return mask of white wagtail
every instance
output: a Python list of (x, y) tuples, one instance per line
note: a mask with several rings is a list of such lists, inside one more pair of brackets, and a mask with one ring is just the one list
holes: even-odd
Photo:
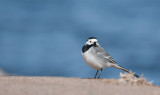
[(104, 67), (114, 67), (122, 70), (128, 73), (132, 74), (136, 77), (138, 78), (139, 76), (125, 69), (116, 63), (112, 57), (99, 45), (96, 38), (95, 37), (92, 37), (88, 38), (88, 39), (85, 45), (83, 46), (82, 51), (82, 56), (84, 60), (88, 65), (94, 69), (98, 70), (97, 71), (94, 77), (95, 79), (97, 75), (97, 74), (99, 71), (100, 69), (100, 72), (98, 76), (99, 79), (100, 75), (101, 74)]

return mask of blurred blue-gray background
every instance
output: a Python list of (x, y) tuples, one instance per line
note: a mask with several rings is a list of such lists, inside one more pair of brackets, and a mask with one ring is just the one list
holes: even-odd
[[(89, 36), (93, 36), (99, 38), (99, 44), (104, 47), (107, 51), (117, 62), (117, 63), (126, 68), (135, 72), (139, 75), (144, 74), (144, 77), (150, 81), (154, 81), (154, 84), (160, 85), (160, 24), (160, 1), (156, 0), (114, 0), (110, 1), (104, 0), (0, 0), (0, 68), (6, 72), (11, 75), (40, 76), (53, 76), (72, 77), (89, 78), (93, 77), (96, 71), (89, 67), (83, 60), (81, 56), (81, 48), (85, 43)], [(103, 70), (101, 77), (106, 78), (119, 78), (119, 72), (123, 71), (113, 68), (107, 68)]]

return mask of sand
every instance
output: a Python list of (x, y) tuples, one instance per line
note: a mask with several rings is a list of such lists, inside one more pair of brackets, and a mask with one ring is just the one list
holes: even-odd
[(160, 95), (160, 87), (152, 85), (142, 84), (138, 84), (136, 85), (132, 83), (121, 82), (123, 81), (121, 79), (117, 80), (115, 79), (88, 79), (60, 77), (33, 77), (15, 76), (0, 76), (0, 95)]

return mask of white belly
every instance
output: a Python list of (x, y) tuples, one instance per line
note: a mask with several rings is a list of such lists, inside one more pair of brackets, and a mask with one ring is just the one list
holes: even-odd
[(103, 68), (104, 68), (103, 64), (98, 60), (94, 57), (96, 56), (94, 56), (87, 51), (84, 53), (82, 53), (82, 56), (84, 60), (88, 65), (94, 69), (99, 70)]

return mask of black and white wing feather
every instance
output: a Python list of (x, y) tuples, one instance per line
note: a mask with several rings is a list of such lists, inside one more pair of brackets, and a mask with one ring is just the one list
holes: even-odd
[(107, 61), (113, 64), (112, 67), (114, 67), (122, 70), (129, 73), (134, 75), (134, 76), (138, 78), (139, 76), (127, 70), (121, 66), (117, 64), (115, 60), (99, 45), (95, 46), (97, 47), (93, 47), (97, 55), (98, 56), (102, 58), (103, 59), (107, 58), (105, 59), (109, 60)]
[(118, 65), (114, 59), (104, 50), (106, 49), (104, 49), (99, 45), (95, 46), (97, 47), (93, 47), (96, 52), (97, 55), (102, 55), (100, 56), (105, 58), (110, 62), (114, 64), (117, 64)]

